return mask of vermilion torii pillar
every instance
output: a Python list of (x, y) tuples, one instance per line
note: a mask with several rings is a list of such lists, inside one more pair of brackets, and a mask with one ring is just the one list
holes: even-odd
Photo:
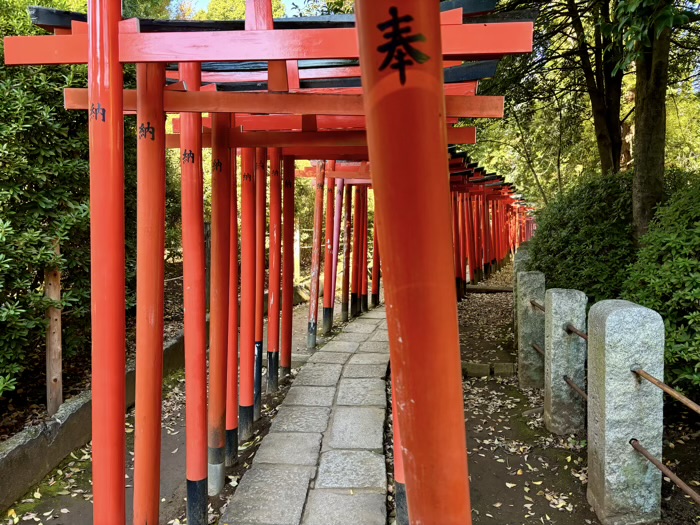
[(138, 99), (137, 122), (139, 129), (137, 152), (137, 294), (136, 346), (136, 387), (134, 491), (134, 524), (157, 523), (159, 518), (163, 354), (164, 273), (166, 180), (165, 147), (165, 114), (163, 110), (163, 92), (165, 85), (165, 67), (161, 64), (138, 64), (137, 69)]
[(439, 4), (432, 2), (409, 0), (397, 4), (386, 0), (358, 0), (356, 6), (371, 170), (382, 249), (392, 369), (401, 435), (409, 514), (412, 523), (471, 524), (471, 513), (462, 391), (462, 382), (452, 252), (449, 175), (445, 127)]
[(94, 521), (102, 525), (123, 525), (125, 521), (125, 438), (124, 415), (126, 407), (125, 398), (125, 281), (124, 158), (123, 139), (124, 127), (122, 95), (123, 83), (122, 65), (119, 61), (119, 23), (121, 19), (121, 0), (88, 0), (88, 51), (87, 55), (90, 111), (89, 124), (90, 174), (91, 274), (92, 328), (92, 412)]
[(208, 435), (208, 495), (218, 495), (225, 485), (226, 419), (227, 365), (228, 356), (229, 316), (230, 241), (231, 211), (231, 157), (228, 136), (231, 125), (231, 115), (227, 113), (214, 113), (212, 119), (212, 181), (211, 254), (209, 374)]

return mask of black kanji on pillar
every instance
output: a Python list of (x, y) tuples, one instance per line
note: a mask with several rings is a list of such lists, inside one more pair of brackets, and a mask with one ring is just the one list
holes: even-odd
[(401, 85), (406, 83), (406, 68), (417, 63), (421, 64), (426, 62), (431, 58), (411, 45), (417, 42), (423, 42), (427, 39), (421, 34), (411, 35), (411, 26), (407, 25), (415, 19), (409, 15), (399, 17), (397, 7), (390, 7), (389, 12), (391, 19), (377, 25), (378, 29), (385, 32), (382, 37), (389, 41), (377, 47), (378, 51), (387, 55), (379, 68), (380, 71), (389, 67), (399, 71)]
[(155, 140), (155, 128), (151, 125), (149, 120), (146, 124), (142, 123), (139, 127), (139, 133), (138, 135), (139, 139), (146, 139), (150, 133), (151, 140)]
[(194, 163), (195, 157), (195, 156), (192, 150), (185, 150), (183, 153), (182, 157), (182, 161), (185, 163)]

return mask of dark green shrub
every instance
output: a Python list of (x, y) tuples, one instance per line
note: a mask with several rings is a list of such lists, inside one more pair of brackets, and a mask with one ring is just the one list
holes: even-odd
[(632, 233), (631, 174), (624, 173), (613, 176), (587, 175), (537, 213), (537, 231), (529, 244), (531, 256), (530, 269), (543, 272), (546, 276), (547, 288), (559, 287), (579, 289), (595, 300), (619, 297), (626, 276), (625, 269), (633, 260), (635, 249)]
[(624, 297), (655, 310), (662, 315), (666, 329), (666, 379), (677, 384), (682, 388), (700, 391), (700, 180), (696, 177), (695, 181), (678, 188), (669, 201), (658, 209), (648, 232), (642, 239), (636, 262), (630, 267), (624, 287)]

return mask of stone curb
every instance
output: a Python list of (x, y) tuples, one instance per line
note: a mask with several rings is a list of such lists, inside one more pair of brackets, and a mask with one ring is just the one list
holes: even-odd
[(516, 375), (517, 371), (517, 367), (516, 363), (506, 362), (484, 363), (462, 361), (462, 371), (463, 377), (467, 377), (471, 378), (476, 377), (488, 377), (492, 376), (499, 377), (508, 377)]

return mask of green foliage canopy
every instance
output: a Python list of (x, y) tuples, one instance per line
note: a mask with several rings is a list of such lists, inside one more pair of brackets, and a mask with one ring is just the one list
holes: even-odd
[(620, 296), (625, 277), (625, 269), (633, 260), (635, 252), (631, 223), (631, 173), (622, 173), (616, 176), (584, 175), (578, 182), (551, 201), (547, 207), (537, 212), (537, 232), (530, 242), (531, 269), (545, 273), (548, 288), (558, 287), (580, 289), (596, 301)]
[(687, 390), (700, 391), (700, 179), (695, 175), (695, 180), (680, 187), (665, 205), (659, 207), (647, 233), (641, 240), (641, 248), (624, 285), (624, 297), (659, 312), (664, 320), (666, 331), (666, 379)]

